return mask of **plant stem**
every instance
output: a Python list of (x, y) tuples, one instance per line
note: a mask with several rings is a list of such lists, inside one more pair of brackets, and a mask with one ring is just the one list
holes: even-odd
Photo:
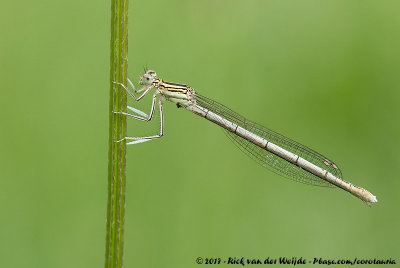
[(127, 128), (126, 117), (112, 112), (117, 111), (126, 111), (127, 100), (126, 93), (121, 87), (113, 82), (118, 82), (126, 84), (128, 67), (127, 61), (128, 35), (128, 0), (111, 0), (111, 46), (110, 69), (110, 83), (109, 128), (108, 181), (108, 195), (107, 214), (106, 237), (106, 246), (105, 267), (122, 267), (123, 261), (123, 254), (125, 203), (126, 173), (126, 141), (116, 143), (115, 141), (122, 139), (126, 136)]

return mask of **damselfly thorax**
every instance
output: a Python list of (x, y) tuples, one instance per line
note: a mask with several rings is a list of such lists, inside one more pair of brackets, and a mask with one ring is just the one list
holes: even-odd
[(191, 104), (195, 103), (194, 92), (193, 88), (192, 88), (187, 85), (169, 82), (165, 81), (161, 79), (155, 79), (152, 85), (159, 90), (160, 94), (164, 96), (166, 100), (170, 101), (176, 104), (180, 107), (186, 107)]

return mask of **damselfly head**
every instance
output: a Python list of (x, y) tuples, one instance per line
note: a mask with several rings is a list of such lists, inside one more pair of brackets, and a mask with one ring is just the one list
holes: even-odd
[(152, 70), (147, 70), (140, 78), (139, 84), (144, 85), (149, 85), (153, 83), (153, 82), (157, 77), (156, 72)]

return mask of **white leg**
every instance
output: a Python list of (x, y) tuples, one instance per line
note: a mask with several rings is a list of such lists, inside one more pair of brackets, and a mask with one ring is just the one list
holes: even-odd
[[(120, 140), (119, 140), (115, 142), (120, 142), (124, 140), (135, 140), (132, 142), (127, 143), (127, 145), (135, 144), (140, 143), (147, 141), (153, 140), (154, 139), (161, 138), (164, 134), (164, 124), (163, 107), (162, 103), (163, 99), (161, 97), (159, 100), (160, 119), (160, 133), (161, 134), (157, 135), (142, 137), (126, 137)], [(154, 112), (155, 111), (151, 112), (154, 113)]]
[(145, 90), (147, 86), (143, 86), (141, 89), (137, 90), (136, 89), (134, 85), (128, 77), (127, 79), (128, 83), (135, 92), (135, 93), (139, 93), (144, 91)]
[(152, 118), (154, 114), (155, 109), (155, 105), (157, 96), (159, 93), (158, 89), (153, 95), (151, 110), (149, 115), (148, 118), (146, 118), (138, 116), (123, 112), (114, 112), (112, 113), (119, 114), (120, 114), (128, 116), (133, 118), (139, 120), (147, 122), (151, 121)]
[(127, 104), (127, 108), (134, 112), (135, 113), (141, 115), (143, 117), (148, 117), (148, 115), (140, 110), (139, 110), (128, 105)]
[(134, 85), (130, 79), (128, 77), (127, 79), (128, 83), (135, 92), (138, 93)]
[[(135, 96), (124, 84), (117, 82), (112, 82), (115, 84), (121, 85), (127, 92), (135, 101), (140, 101), (143, 97), (147, 95), (150, 90), (154, 88), (154, 86), (152, 85), (145, 86), (141, 89), (138, 91), (135, 90), (136, 92), (140, 92), (144, 91), (144, 93), (137, 98)], [(128, 80), (133, 88), (134, 89), (136, 89), (135, 88), (130, 80)]]

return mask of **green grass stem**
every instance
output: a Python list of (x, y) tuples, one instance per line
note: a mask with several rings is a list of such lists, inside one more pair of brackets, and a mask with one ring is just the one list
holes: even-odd
[(126, 93), (120, 86), (113, 83), (114, 81), (126, 84), (127, 80), (128, 64), (128, 0), (111, 0), (111, 38), (110, 77), (109, 133), (108, 176), (108, 196), (107, 213), (106, 236), (106, 246), (105, 267), (111, 268), (122, 267), (123, 263), (124, 229), (126, 177), (126, 141), (116, 143), (116, 141), (126, 137), (127, 127), (126, 117), (112, 112), (115, 111), (126, 111), (127, 100)]

